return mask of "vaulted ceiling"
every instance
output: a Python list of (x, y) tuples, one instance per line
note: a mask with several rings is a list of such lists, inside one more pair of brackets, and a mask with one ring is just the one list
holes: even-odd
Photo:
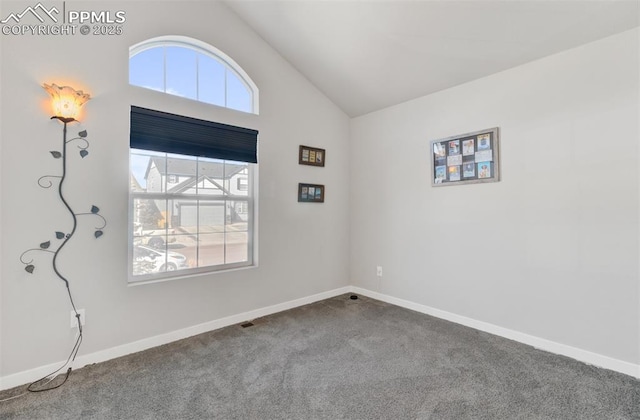
[(227, 4), (266, 41), (352, 118), (495, 73), (574, 47), (639, 26), (640, 4), (638, 0), (553, 1), (547, 0), (458, 1), (454, 0), (409, 1), (397, 0), (228, 0)]

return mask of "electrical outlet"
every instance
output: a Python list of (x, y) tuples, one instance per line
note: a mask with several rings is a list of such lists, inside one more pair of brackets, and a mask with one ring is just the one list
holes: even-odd
[[(71, 311), (71, 315), (70, 324), (71, 328), (77, 328), (78, 326), (76, 315), (75, 311)], [(78, 309), (77, 311), (80, 316), (80, 322), (82, 326), (84, 326), (86, 321), (85, 316), (85, 309)]]
[(382, 268), (381, 266), (377, 266), (376, 270), (376, 274), (378, 277), (382, 277), (383, 273), (382, 275)]

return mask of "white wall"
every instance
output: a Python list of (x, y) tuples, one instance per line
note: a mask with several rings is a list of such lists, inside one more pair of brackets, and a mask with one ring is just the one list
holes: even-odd
[[(358, 287), (446, 312), (635, 365), (640, 364), (639, 221), (638, 87), (639, 32), (633, 30), (451, 89), (351, 120), (351, 281)], [(502, 181), (497, 183), (433, 188), (430, 184), (429, 141), (495, 126), (501, 127)], [(376, 278), (376, 265), (383, 265), (384, 277)]]
[[(1, 85), (1, 169), (2, 235), (0, 379), (66, 359), (74, 338), (69, 326), (70, 309), (63, 283), (52, 274), (47, 255), (37, 257), (35, 274), (29, 275), (19, 261), (21, 252), (51, 238), (57, 230), (67, 231), (72, 223), (53, 189), (44, 190), (35, 183), (41, 175), (59, 172), (60, 161), (53, 159), (48, 151), (61, 149), (61, 124), (49, 120), (48, 97), (41, 83), (68, 84), (91, 93), (92, 99), (85, 106), (81, 127), (86, 128), (91, 142), (90, 155), (82, 161), (74, 152), (70, 157), (67, 195), (72, 206), (85, 210), (95, 203), (109, 222), (102, 239), (94, 240), (92, 220), (80, 218), (79, 231), (59, 257), (60, 270), (69, 278), (77, 307), (86, 309), (85, 339), (80, 354), (90, 354), (234, 315), (348, 286), (348, 118), (220, 2), (98, 2), (67, 2), (67, 9), (127, 11), (123, 36), (1, 36)], [(127, 286), (128, 150), (128, 121), (130, 104), (153, 108), (159, 104), (179, 113), (259, 129), (259, 267), (134, 287)], [(163, 95), (128, 86), (128, 47), (151, 37), (174, 34), (193, 37), (216, 46), (243, 67), (260, 89), (260, 117), (256, 117), (183, 100), (168, 106)], [(326, 168), (302, 167), (296, 162), (300, 143), (327, 149)], [(325, 204), (297, 203), (297, 182), (314, 182), (326, 184)], [(2, 2), (3, 17), (11, 11), (18, 13), (33, 2)]]
[[(100, 2), (102, 8), (127, 11), (123, 36), (0, 36), (0, 105), (0, 389), (9, 385), (2, 378), (29, 378), (28, 371), (65, 359), (73, 341), (66, 291), (41, 258), (34, 274), (29, 276), (18, 261), (20, 253), (71, 225), (54, 191), (37, 187), (38, 176), (59, 171), (59, 163), (47, 153), (60, 148), (60, 124), (48, 120), (47, 96), (41, 83), (70, 84), (93, 94), (82, 119), (92, 144), (86, 160), (71, 159), (68, 195), (73, 206), (99, 205), (109, 224), (102, 239), (94, 240), (92, 223), (81, 219), (78, 234), (60, 257), (60, 267), (70, 279), (78, 306), (87, 309), (87, 324), (81, 354), (109, 354), (109, 349), (205, 324), (234, 315), (352, 285), (632, 363), (640, 363), (640, 288), (638, 284), (638, 187), (638, 30), (628, 32), (443, 92), (349, 121), (347, 117), (219, 2)], [(259, 268), (133, 287), (127, 286), (128, 116), (130, 104), (153, 108), (159, 102), (176, 112), (259, 129)], [(168, 105), (162, 95), (127, 86), (128, 47), (147, 38), (171, 34), (190, 36), (214, 45), (237, 61), (261, 88), (260, 117), (210, 107), (186, 100)], [(429, 181), (428, 140), (494, 126), (502, 127), (502, 181), (494, 184), (432, 188)], [(297, 182), (325, 183), (328, 193), (324, 205), (296, 203)], [(322, 169), (297, 165), (298, 144), (324, 147), (328, 152), (327, 166)], [(25, 9), (31, 2), (1, 2), (0, 15)], [(96, 2), (75, 2), (67, 6), (91, 11)], [(375, 265), (384, 267), (383, 279), (375, 277)]]

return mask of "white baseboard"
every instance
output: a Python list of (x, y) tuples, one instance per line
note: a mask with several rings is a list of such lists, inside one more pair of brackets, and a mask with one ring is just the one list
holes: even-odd
[[(196, 335), (265, 316), (326, 299), (350, 292), (352, 288), (347, 286), (306, 297), (234, 315), (148, 338), (77, 357), (74, 363), (74, 368), (78, 368), (89, 364), (98, 363), (158, 346)], [(35, 381), (59, 368), (65, 361), (55, 363), (5, 376), (0, 378), (0, 390), (8, 389)]]
[(538, 349), (569, 357), (582, 362), (611, 370), (635, 377), (640, 379), (640, 366), (632, 363), (623, 361), (567, 345), (548, 340), (498, 326), (427, 306), (383, 294), (358, 287), (352, 287), (351, 291), (368, 297), (402, 307), (486, 332), (532, 346)]
[[(420, 304), (357, 287), (349, 286), (234, 315), (178, 330), (77, 357), (74, 364), (75, 368), (116, 358), (200, 334), (301, 306), (347, 293), (356, 293), (398, 306), (443, 319), (529, 345), (542, 350), (572, 358), (585, 363), (623, 373), (640, 379), (640, 365), (634, 364), (512, 330)], [(32, 382), (52, 372), (65, 362), (62, 361), (5, 376), (0, 378), (0, 391)]]

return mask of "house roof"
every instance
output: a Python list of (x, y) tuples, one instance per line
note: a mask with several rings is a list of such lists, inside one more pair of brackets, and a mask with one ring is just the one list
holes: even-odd
[(131, 191), (134, 192), (143, 192), (144, 190), (139, 183), (133, 174), (132, 172), (130, 175), (130, 183)]
[[(193, 176), (196, 165), (195, 161), (191, 159), (182, 159), (173, 157), (169, 157), (166, 166), (164, 157), (152, 157), (149, 161), (145, 175), (145, 179), (148, 178), (149, 172), (152, 167), (156, 167), (161, 175)], [(239, 164), (235, 163), (200, 160), (198, 163), (198, 176), (205, 176), (210, 179), (229, 179), (246, 168), (246, 164)]]
[(197, 177), (191, 177), (186, 179), (180, 183), (169, 189), (168, 192), (172, 194), (182, 193), (192, 188), (197, 184), (205, 180), (216, 186), (220, 191), (226, 195), (231, 193), (222, 185), (214, 179), (211, 178), (205, 175), (201, 175)]

